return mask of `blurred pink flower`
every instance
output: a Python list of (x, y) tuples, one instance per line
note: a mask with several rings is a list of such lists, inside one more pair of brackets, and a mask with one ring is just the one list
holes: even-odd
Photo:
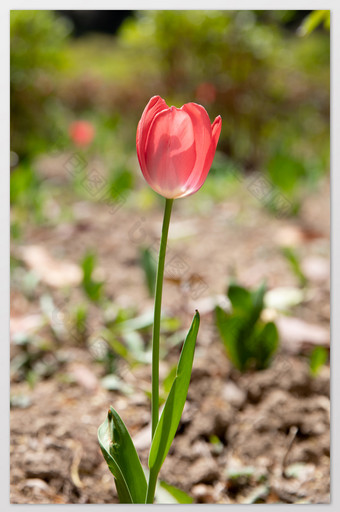
[(73, 142), (78, 146), (88, 146), (93, 141), (95, 134), (95, 129), (93, 125), (88, 121), (84, 120), (80, 120), (71, 123), (69, 129), (69, 134)]
[(212, 125), (204, 107), (195, 103), (188, 103), (179, 108), (173, 106), (169, 107), (160, 96), (154, 96), (150, 100), (143, 113), (137, 128), (136, 144), (139, 163), (145, 179), (156, 192), (167, 198), (179, 198), (193, 194), (203, 185), (211, 166), (220, 134), (222, 121), (220, 116), (216, 117)]

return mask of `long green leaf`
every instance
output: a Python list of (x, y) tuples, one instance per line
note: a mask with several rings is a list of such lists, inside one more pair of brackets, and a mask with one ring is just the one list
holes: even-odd
[(110, 447), (112, 443), (110, 436), (110, 430), (108, 417), (98, 429), (98, 438), (101, 450), (105, 460), (106, 461), (111, 472), (115, 478), (115, 482), (119, 498), (121, 503), (133, 503), (132, 498), (124, 477), (121, 471), (120, 467), (115, 458), (113, 458), (110, 452)]
[(314, 10), (304, 19), (300, 27), (299, 32), (302, 36), (308, 35), (312, 32), (323, 22), (325, 27), (329, 29), (330, 19), (330, 10)]
[(146, 478), (137, 453), (127, 429), (124, 423), (116, 411), (111, 406), (107, 418), (98, 430), (98, 438), (101, 450), (110, 470), (114, 476), (118, 495), (121, 503), (145, 503), (147, 488)]
[(173, 504), (177, 503), (182, 504), (193, 504), (193, 498), (186, 493), (180, 489), (167, 483), (164, 481), (160, 481), (157, 489), (156, 490), (156, 503), (162, 504), (165, 503)]
[(186, 399), (190, 380), (193, 361), (195, 345), (200, 321), (200, 317), (198, 311), (196, 311), (190, 328), (184, 343), (178, 364), (176, 375), (159, 421), (157, 425), (151, 446), (149, 458), (149, 467), (156, 473), (158, 473), (168, 452), (175, 435), (182, 413)]

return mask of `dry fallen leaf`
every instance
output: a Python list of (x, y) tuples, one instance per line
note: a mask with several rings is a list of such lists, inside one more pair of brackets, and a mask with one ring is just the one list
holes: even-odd
[(28, 315), (16, 316), (11, 316), (10, 321), (10, 332), (11, 336), (12, 336), (18, 333), (25, 332), (33, 331), (42, 325), (43, 321), (42, 315), (38, 314), (32, 314)]
[(294, 247), (300, 245), (304, 242), (304, 238), (302, 230), (298, 226), (290, 225), (286, 225), (278, 229), (275, 236), (275, 240), (277, 244), (281, 246), (285, 246)]
[(37, 274), (43, 282), (53, 287), (58, 288), (69, 286), (75, 286), (79, 285), (82, 279), (82, 272), (79, 266), (67, 260), (59, 260), (50, 255), (44, 247), (36, 245), (30, 245), (19, 248), (20, 256), (29, 268)]
[(309, 280), (322, 283), (328, 280), (330, 273), (330, 263), (328, 259), (314, 256), (311, 256), (305, 259), (304, 259), (301, 266), (304, 273)]
[(289, 311), (289, 309), (301, 303), (304, 299), (305, 293), (300, 289), (295, 287), (287, 286), (281, 286), (268, 291), (265, 295), (264, 299), (266, 307), (270, 309), (281, 311)]
[(275, 240), (278, 245), (283, 247), (285, 246), (294, 247), (302, 245), (308, 241), (312, 241), (319, 238), (325, 238), (324, 234), (320, 232), (312, 230), (305, 226), (303, 227), (295, 225), (285, 225), (277, 230), (275, 237)]
[(325, 346), (329, 346), (329, 331), (325, 327), (315, 324), (308, 323), (298, 318), (283, 316), (279, 316), (276, 321), (282, 343), (285, 345), (285, 348), (293, 353), (297, 353), (304, 347), (310, 345), (314, 346), (318, 345)]
[(98, 388), (99, 384), (98, 380), (96, 376), (89, 368), (82, 364), (76, 363), (71, 365), (69, 372), (78, 384), (84, 388), (89, 391), (94, 391)]

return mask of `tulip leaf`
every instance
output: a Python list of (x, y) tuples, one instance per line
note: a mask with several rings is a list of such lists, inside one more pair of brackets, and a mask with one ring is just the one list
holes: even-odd
[(116, 411), (111, 406), (107, 418), (100, 426), (98, 430), (98, 438), (101, 450), (110, 470), (114, 477), (117, 491), (119, 497), (120, 503), (133, 503), (137, 504), (145, 503), (147, 488), (146, 478), (137, 453), (128, 431), (124, 423)]
[(156, 497), (156, 503), (163, 504), (167, 503), (170, 504), (193, 504), (193, 498), (186, 493), (180, 489), (167, 483), (164, 481), (160, 481), (158, 486), (156, 490), (155, 499)]
[(198, 311), (196, 311), (190, 328), (184, 343), (178, 364), (175, 378), (168, 396), (154, 435), (151, 446), (149, 458), (149, 467), (154, 473), (158, 473), (168, 452), (177, 430), (185, 403), (191, 376), (195, 345), (200, 321), (200, 317)]

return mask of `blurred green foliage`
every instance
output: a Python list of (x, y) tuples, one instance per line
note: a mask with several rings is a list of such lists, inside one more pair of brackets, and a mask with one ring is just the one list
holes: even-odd
[(321, 24), (327, 29), (330, 29), (330, 10), (315, 10), (308, 15), (305, 19), (300, 28), (299, 31), (301, 35), (308, 35), (312, 32)]
[(314, 377), (318, 375), (322, 367), (327, 363), (328, 359), (328, 351), (325, 347), (319, 346), (313, 349), (309, 357), (309, 361), (310, 371), (311, 373)]
[(40, 10), (12, 10), (10, 16), (10, 57), (11, 133), (11, 148), (23, 157), (48, 148), (48, 144), (53, 142), (55, 133), (54, 118), (55, 108), (58, 103), (56, 92), (56, 82), (66, 63), (66, 56), (64, 52), (65, 44), (71, 29), (70, 25), (64, 18), (55, 15), (52, 11)]
[[(38, 223), (44, 222), (45, 218), (44, 213), (44, 207), (46, 199), (46, 188), (41, 185), (41, 181), (35, 172), (31, 163), (23, 161), (11, 172), (10, 179), (10, 202), (11, 206), (15, 206), (15, 212), (12, 212), (11, 219), (11, 226), (13, 226), (14, 230), (23, 225), (28, 220)], [(18, 233), (20, 235), (20, 228)]]
[(307, 278), (305, 274), (302, 269), (299, 258), (296, 252), (293, 248), (289, 247), (283, 247), (282, 250), (283, 255), (284, 255), (288, 262), (293, 272), (298, 279), (301, 286), (301, 287), (305, 287), (307, 283)]
[(17, 353), (11, 361), (11, 375), (18, 381), (26, 380), (32, 388), (40, 379), (47, 378), (54, 374), (59, 368), (62, 363), (53, 343), (49, 340), (36, 335), (29, 335), (24, 333), (18, 334), (13, 337), (13, 343), (17, 346)]
[(156, 261), (152, 252), (148, 247), (140, 247), (140, 265), (144, 272), (146, 285), (149, 293), (150, 297), (153, 297), (155, 292), (157, 265)]
[(35, 199), (35, 192), (39, 185), (38, 179), (35, 174), (30, 165), (23, 165), (19, 168), (17, 168), (11, 173), (10, 194), (10, 200), (11, 204), (24, 205), (30, 205)]
[(245, 170), (258, 169), (268, 174), (272, 182), (289, 197), (294, 197), (300, 186), (308, 181), (313, 181), (329, 169), (329, 36), (325, 33), (314, 33), (307, 39), (299, 38), (296, 32), (290, 33), (277, 23), (264, 22), (252, 11), (141, 11), (135, 19), (128, 19), (121, 28), (120, 37), (131, 53), (149, 55), (149, 64), (141, 69), (137, 68), (137, 75), (140, 83), (154, 94), (159, 93), (171, 102), (178, 104), (188, 101), (197, 101), (207, 108), (211, 118), (220, 113), (223, 119), (222, 134), (219, 146), (233, 161), (240, 163)]
[(70, 325), (72, 332), (76, 334), (79, 339), (80, 340), (84, 339), (86, 335), (88, 318), (88, 305), (85, 303), (76, 304), (72, 309), (70, 313)]
[[(95, 140), (85, 153), (87, 158), (100, 155), (108, 169), (109, 192), (114, 201), (118, 194), (132, 191), (136, 185), (134, 170), (136, 126), (144, 106), (152, 95), (159, 94), (170, 104), (180, 105), (191, 100), (203, 104), (212, 119), (220, 113), (223, 119), (222, 132), (211, 174), (211, 187), (207, 184), (206, 190), (208, 195), (215, 189), (222, 191), (227, 187), (226, 176), (233, 166), (242, 174), (254, 171), (264, 173), (277, 190), (291, 201), (291, 213), (298, 213), (300, 197), (329, 170), (329, 73), (330, 39), (327, 22), (328, 11), (312, 11), (302, 23), (297, 11), (203, 11), (148, 10), (135, 12), (134, 16), (126, 19), (115, 36), (89, 34), (76, 39), (71, 38), (71, 24), (57, 11), (11, 11), (11, 149), (21, 158), (33, 159), (42, 152), (75, 150), (68, 136), (68, 127), (72, 120), (82, 118), (92, 122), (96, 130)], [(274, 204), (268, 203), (269, 208), (275, 212)], [(76, 187), (75, 193), (84, 193)], [(308, 37), (300, 36), (308, 31)], [(223, 199), (220, 194), (214, 200)]]
[(86, 294), (90, 300), (96, 302), (100, 301), (103, 297), (103, 288), (104, 282), (96, 280), (93, 275), (96, 267), (96, 256), (94, 252), (88, 251), (82, 260), (81, 266), (83, 273), (82, 286)]
[(257, 289), (253, 291), (240, 286), (236, 284), (230, 284), (227, 294), (232, 306), (232, 312), (225, 312), (221, 307), (217, 306), (215, 311), (216, 315), (216, 324), (230, 360), (235, 367), (241, 371), (254, 370), (260, 370), (268, 367), (274, 354), (278, 347), (279, 336), (276, 326), (273, 322), (265, 322), (261, 320), (261, 314), (264, 307), (264, 296), (266, 289), (265, 285), (262, 285)]

